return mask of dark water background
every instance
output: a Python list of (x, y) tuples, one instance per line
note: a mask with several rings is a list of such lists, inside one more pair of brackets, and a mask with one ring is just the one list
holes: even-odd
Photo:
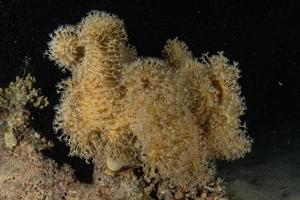
[[(69, 74), (62, 74), (55, 65), (42, 55), (47, 48), (47, 43), (50, 39), (49, 34), (60, 24), (75, 24), (91, 10), (102, 10), (116, 14), (124, 20), (128, 32), (130, 43), (136, 46), (139, 56), (150, 56), (159, 57), (162, 47), (167, 39), (177, 37), (187, 43), (194, 55), (198, 57), (207, 52), (214, 53), (223, 50), (228, 58), (239, 62), (242, 73), (241, 83), (243, 95), (246, 99), (248, 109), (244, 119), (248, 123), (249, 133), (256, 141), (253, 152), (260, 152), (293, 151), (300, 148), (300, 47), (299, 31), (300, 7), (299, 1), (243, 1), (202, 1), (196, 0), (186, 1), (125, 0), (121, 1), (107, 0), (0, 0), (0, 87), (4, 87), (18, 75), (22, 75), (25, 69), (37, 78), (37, 85), (42, 88), (43, 94), (49, 97), (51, 107), (47, 109), (33, 114), (37, 118), (31, 122), (37, 130), (43, 133), (49, 138), (54, 140), (51, 121), (54, 115), (52, 107), (58, 103), (58, 96), (54, 85)], [(49, 156), (54, 158), (60, 163), (67, 162), (77, 169), (77, 174), (80, 179), (87, 182), (91, 181), (92, 166), (87, 167), (84, 162), (76, 158), (67, 158), (68, 148), (55, 140), (56, 146), (52, 151), (44, 152)]]

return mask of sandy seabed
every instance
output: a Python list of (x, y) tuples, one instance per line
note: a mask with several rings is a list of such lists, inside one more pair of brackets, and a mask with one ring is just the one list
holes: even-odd
[[(268, 141), (259, 140), (260, 144), (254, 146), (253, 152), (246, 157), (245, 159), (222, 165), (221, 169), (219, 171), (219, 176), (225, 180), (227, 192), (231, 200), (300, 200), (300, 146), (299, 142), (294, 136), (292, 141), (288, 141), (288, 139), (278, 138), (276, 139), (282, 141), (282, 143), (276, 142), (271, 136)], [(278, 146), (277, 144), (282, 144), (282, 146)], [(275, 133), (269, 133), (274, 135)]]

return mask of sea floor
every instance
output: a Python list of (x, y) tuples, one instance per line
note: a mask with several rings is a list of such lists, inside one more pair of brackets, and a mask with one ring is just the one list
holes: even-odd
[[(272, 132), (268, 134), (264, 134), (264, 138), (259, 138), (253, 148), (252, 153), (247, 156), (242, 160), (235, 161), (230, 163), (221, 163), (219, 169), (219, 176), (225, 180), (228, 195), (231, 200), (300, 200), (300, 145), (298, 136), (300, 136), (300, 132), (287, 132), (285, 135)], [(283, 135), (282, 137), (277, 135)]]

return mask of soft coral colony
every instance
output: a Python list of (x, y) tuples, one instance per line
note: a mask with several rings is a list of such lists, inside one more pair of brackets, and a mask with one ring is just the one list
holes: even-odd
[(136, 49), (129, 45), (123, 22), (115, 16), (104, 12), (92, 11), (77, 25), (60, 26), (51, 36), (48, 53), (49, 58), (57, 63), (60, 68), (71, 72), (71, 78), (64, 81), (59, 85), (59, 90), (62, 94), (57, 110), (54, 126), (56, 130), (62, 130), (62, 136), (71, 149), (71, 154), (87, 159), (98, 160), (97, 165), (106, 165), (111, 171), (117, 171), (124, 167), (131, 167), (142, 166), (144, 175), (150, 178), (159, 176), (161, 180), (166, 181), (174, 185), (185, 185), (192, 186), (206, 183), (215, 175), (214, 160), (219, 159), (231, 160), (243, 157), (250, 149), (252, 141), (245, 133), (246, 129), (239, 117), (244, 114), (245, 106), (240, 87), (238, 83), (239, 71), (236, 63), (231, 64), (225, 56), (221, 53), (212, 56), (204, 55), (198, 59), (193, 57), (186, 44), (178, 39), (168, 40), (162, 51), (163, 58), (145, 58), (137, 57)]

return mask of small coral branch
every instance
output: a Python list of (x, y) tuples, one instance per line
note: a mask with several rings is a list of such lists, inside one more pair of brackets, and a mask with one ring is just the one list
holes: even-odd
[(48, 105), (47, 97), (41, 96), (40, 94), (40, 90), (33, 87), (35, 80), (29, 73), (25, 78), (16, 77), (16, 82), (11, 82), (8, 87), (4, 89), (0, 88), (0, 123), (2, 131), (4, 135), (4, 145), (8, 150), (13, 150), (17, 144), (19, 139), (23, 137), (28, 127), (28, 120), (30, 113), (27, 106), (31, 105), (36, 108), (42, 109)]
[(115, 16), (102, 12), (93, 11), (77, 25), (73, 26), (60, 26), (51, 36), (52, 40), (49, 43), (49, 49), (47, 53), (50, 59), (55, 61), (62, 68), (71, 71), (73, 79), (69, 79), (60, 84), (60, 88), (64, 91), (62, 96), (60, 105), (57, 108), (57, 115), (54, 123), (55, 129), (59, 129), (63, 130), (63, 136), (71, 148), (71, 154), (78, 155), (86, 159), (93, 158), (96, 152), (102, 152), (108, 157), (128, 157), (127, 153), (132, 154), (126, 144), (131, 135), (130, 131), (128, 131), (126, 121), (122, 124), (116, 124), (116, 119), (120, 110), (119, 100), (124, 94), (124, 89), (117, 83), (121, 77), (121, 68), (127, 63), (133, 61), (136, 55), (135, 50), (127, 45), (127, 35), (122, 21)]

